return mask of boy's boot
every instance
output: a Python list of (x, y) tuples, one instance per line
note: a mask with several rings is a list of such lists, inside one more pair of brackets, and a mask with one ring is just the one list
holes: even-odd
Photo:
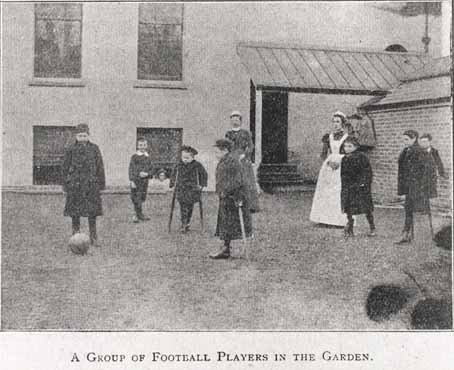
[(208, 256), (212, 259), (228, 259), (230, 256), (230, 241), (225, 241), (224, 246), (222, 250), (216, 253), (210, 255)]
[(72, 217), (72, 234), (80, 233), (80, 217)]
[(370, 230), (368, 234), (369, 237), (374, 237), (377, 235), (376, 232), (376, 228), (374, 223), (373, 214), (371, 213), (365, 215), (367, 219), (369, 224)]
[(403, 244), (410, 243), (412, 239), (411, 236), (411, 232), (407, 230), (403, 230), (402, 234), (402, 238), (398, 241), (397, 241), (393, 244)]
[(345, 227), (344, 228), (344, 236), (345, 238), (352, 237), (354, 236), (353, 229), (354, 221), (353, 219), (349, 219)]

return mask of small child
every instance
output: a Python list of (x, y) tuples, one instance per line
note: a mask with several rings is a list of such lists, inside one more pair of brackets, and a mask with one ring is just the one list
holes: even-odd
[(213, 259), (226, 259), (230, 257), (231, 251), (231, 240), (242, 239), (242, 229), (240, 221), (240, 211), (243, 216), (245, 235), (250, 236), (252, 232), (252, 225), (248, 193), (248, 182), (244, 177), (241, 165), (235, 155), (231, 153), (233, 146), (232, 141), (222, 139), (215, 142), (216, 156), (219, 161), (216, 170), (216, 192), (219, 197), (219, 205), (217, 221), (216, 234), (225, 243), (219, 252), (210, 255), (209, 257)]
[(170, 191), (170, 180), (167, 176), (167, 173), (165, 169), (159, 169), (156, 174), (156, 177), (152, 178), (150, 184), (150, 185), (154, 192), (161, 193), (166, 193)]
[(372, 170), (368, 158), (366, 154), (358, 150), (360, 146), (358, 140), (354, 137), (349, 136), (345, 139), (344, 144), (345, 155), (342, 159), (341, 164), (341, 202), (343, 212), (347, 214), (347, 224), (344, 230), (345, 237), (349, 237), (354, 235), (353, 230), (354, 222), (353, 215), (361, 214), (365, 214), (369, 224), (370, 228), (369, 236), (376, 236), (373, 212), (373, 204), (371, 192), (372, 174)]
[(437, 189), (438, 177), (447, 178), (442, 161), (439, 154), (438, 150), (432, 146), (432, 137), (429, 133), (424, 133), (419, 139), (419, 144), (423, 152), (426, 156), (428, 160), (429, 167), (430, 187), (430, 198), (436, 198), (438, 195)]
[(412, 130), (408, 130), (403, 133), (403, 141), (405, 146), (400, 155), (398, 161), (398, 195), (405, 196), (405, 220), (402, 237), (396, 244), (402, 244), (411, 242), (413, 238), (414, 234), (413, 230), (414, 226), (413, 216), (414, 212), (428, 212), (430, 209), (429, 199), (430, 195), (429, 174), (429, 161), (426, 155), (418, 144), (418, 132)]
[(182, 146), (181, 151), (181, 161), (178, 163), (173, 172), (170, 181), (170, 186), (171, 188), (175, 187), (176, 197), (180, 205), (181, 219), (181, 232), (185, 233), (189, 231), (192, 214), (195, 203), (200, 202), (202, 189), (207, 186), (207, 180), (208, 176), (206, 171), (202, 164), (193, 158), (198, 154), (197, 150), (189, 146)]
[(135, 214), (132, 222), (137, 223), (141, 221), (147, 221), (151, 219), (144, 215), (142, 206), (146, 199), (149, 179), (152, 175), (153, 168), (150, 156), (147, 152), (148, 146), (148, 141), (144, 138), (138, 138), (137, 143), (137, 152), (132, 155), (129, 166), (129, 176), (131, 192), (131, 199), (134, 206)]

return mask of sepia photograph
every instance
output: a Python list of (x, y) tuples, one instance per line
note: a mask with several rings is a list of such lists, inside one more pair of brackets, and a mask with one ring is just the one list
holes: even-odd
[(129, 332), (269, 332), (341, 331), (373, 332), (452, 331), (452, 178), (452, 114), (451, 0), (430, 2), (316, 1), (270, 2), (1, 2), (1, 123), (2, 127), (1, 244), (1, 332)]

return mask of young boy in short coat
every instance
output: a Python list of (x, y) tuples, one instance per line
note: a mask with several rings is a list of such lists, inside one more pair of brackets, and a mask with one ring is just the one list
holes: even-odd
[(213, 259), (226, 259), (230, 257), (231, 251), (231, 240), (242, 239), (242, 233), (239, 212), (242, 212), (246, 237), (250, 236), (252, 231), (252, 226), (248, 192), (248, 182), (244, 177), (244, 173), (238, 159), (231, 153), (232, 145), (231, 141), (222, 139), (217, 141), (215, 145), (216, 152), (216, 156), (219, 161), (216, 170), (216, 192), (219, 197), (219, 204), (216, 233), (215, 235), (225, 242), (220, 251), (209, 256)]
[(170, 180), (170, 186), (172, 189), (175, 185), (176, 197), (180, 205), (181, 221), (181, 232), (185, 233), (189, 231), (194, 205), (195, 203), (200, 202), (202, 189), (207, 186), (208, 175), (205, 169), (201, 163), (195, 160), (195, 156), (198, 154), (197, 150), (190, 146), (184, 145), (181, 149), (181, 159), (174, 170)]
[(137, 152), (132, 155), (129, 166), (129, 175), (131, 194), (131, 199), (134, 206), (135, 214), (133, 220), (134, 223), (138, 223), (141, 221), (146, 221), (151, 219), (143, 214), (143, 204), (146, 200), (149, 180), (152, 177), (153, 167), (150, 156), (147, 151), (148, 147), (148, 141), (144, 138), (138, 138), (137, 143)]
[(372, 170), (367, 155), (359, 150), (360, 144), (358, 140), (354, 137), (348, 136), (344, 142), (344, 146), (345, 154), (341, 161), (341, 203), (343, 212), (347, 214), (347, 224), (344, 230), (345, 237), (349, 237), (354, 235), (353, 230), (354, 220), (352, 215), (365, 214), (369, 224), (370, 228), (369, 236), (376, 236), (373, 212), (373, 204), (371, 192), (372, 176)]

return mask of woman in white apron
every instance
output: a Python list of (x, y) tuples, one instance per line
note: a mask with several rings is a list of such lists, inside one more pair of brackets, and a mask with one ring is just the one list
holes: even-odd
[(324, 149), (322, 156), (327, 155), (327, 156), (320, 170), (318, 178), (310, 215), (310, 220), (316, 223), (339, 226), (345, 226), (346, 222), (346, 215), (342, 212), (341, 205), (341, 183), (340, 166), (343, 155), (342, 152), (342, 146), (348, 135), (347, 129), (345, 128), (346, 122), (346, 117), (343, 113), (338, 111), (333, 116), (333, 127), (331, 132), (323, 137)]

